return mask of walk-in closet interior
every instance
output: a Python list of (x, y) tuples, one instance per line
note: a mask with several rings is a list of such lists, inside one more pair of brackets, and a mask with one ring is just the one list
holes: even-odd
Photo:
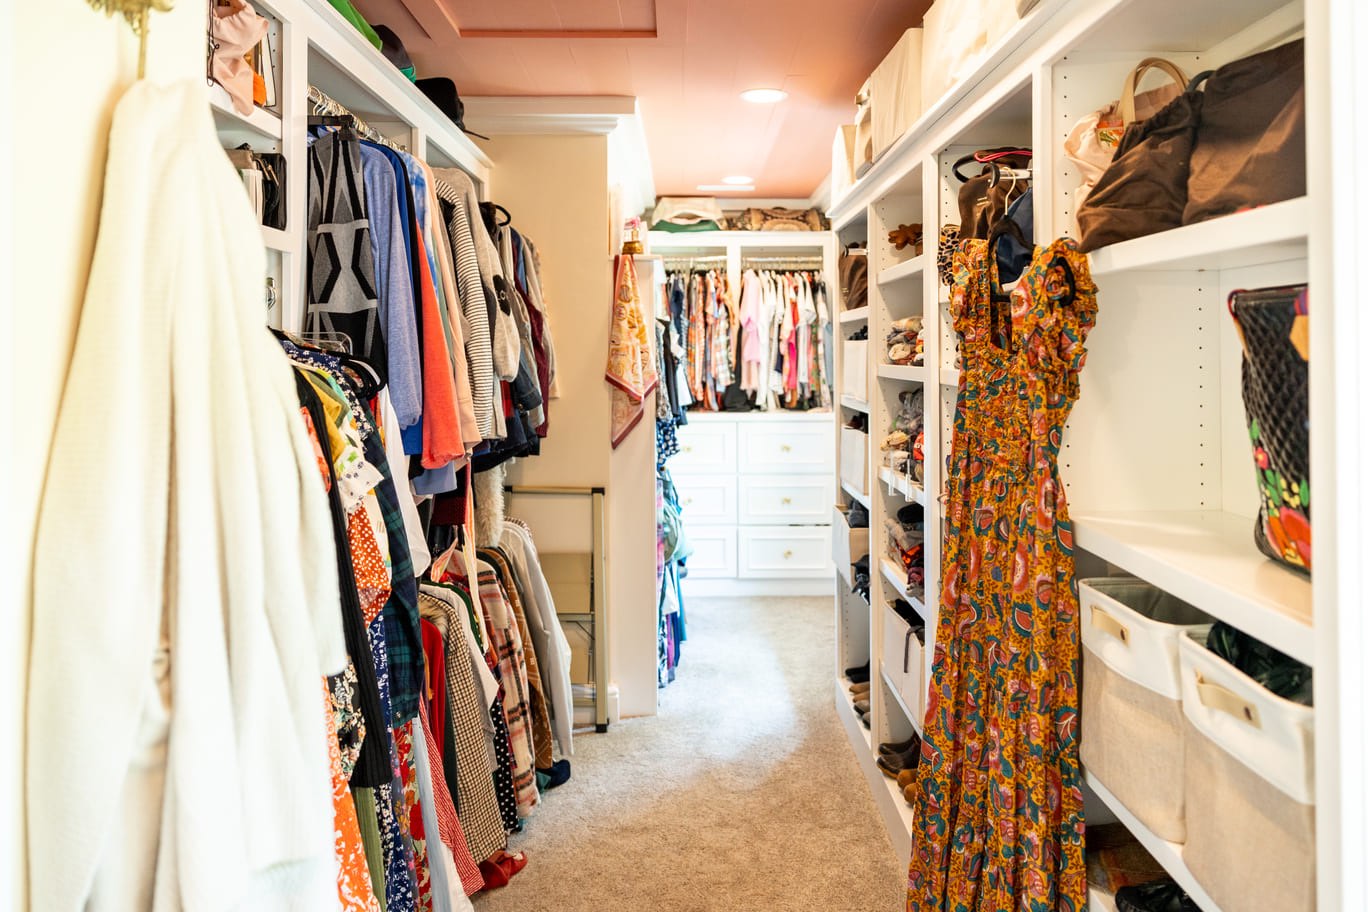
[(363, 912), (854, 912), (1361, 912), (1368, 909), (1368, 443), (1359, 252), (1368, 242), (1368, 184), (1359, 161), (1368, 107), (1368, 10), (1357, 0), (202, 0), (18, 0), (9, 11), (7, 329), (10, 520), (17, 558), (3, 600), (0, 908), (52, 912), (288, 910)]

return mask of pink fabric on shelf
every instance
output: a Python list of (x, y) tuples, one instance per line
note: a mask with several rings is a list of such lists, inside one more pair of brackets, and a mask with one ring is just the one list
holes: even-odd
[(245, 0), (229, 0), (227, 5), (213, 7), (211, 20), (212, 36), (215, 46), (212, 56), (211, 72), (213, 79), (227, 91), (237, 112), (245, 116), (253, 112), (253, 69), (244, 58), (265, 36), (269, 25), (266, 19), (256, 14), (254, 8)]

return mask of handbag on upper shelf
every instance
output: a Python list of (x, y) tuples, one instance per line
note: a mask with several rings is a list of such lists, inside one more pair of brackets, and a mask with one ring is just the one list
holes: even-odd
[[(1147, 57), (1126, 75), (1119, 98), (1078, 121), (1067, 137), (1064, 146), (1065, 155), (1078, 167), (1082, 181), (1072, 197), (1075, 215), (1115, 156), (1124, 132), (1131, 124), (1147, 120), (1184, 91), (1190, 79), (1182, 69), (1164, 58)], [(1157, 71), (1167, 76), (1170, 81), (1159, 87), (1137, 94), (1137, 87), (1150, 71)]]
[(1220, 67), (1205, 82), (1199, 128), (1191, 158), (1191, 167), (1183, 225), (1307, 195), (1306, 162), (1304, 59), (1304, 41), (1299, 39)]
[(1148, 120), (1128, 125), (1111, 163), (1078, 210), (1081, 250), (1085, 251), (1304, 195), (1306, 191), (1304, 41), (1299, 39), (1196, 76), (1185, 91)]

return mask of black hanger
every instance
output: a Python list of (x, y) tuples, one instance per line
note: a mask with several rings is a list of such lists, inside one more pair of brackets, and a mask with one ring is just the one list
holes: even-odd
[(355, 130), (353, 120), (350, 116), (338, 115), (312, 115), (308, 117), (308, 126), (314, 126), (337, 127), (338, 138), (347, 141), (357, 141), (359, 138)]

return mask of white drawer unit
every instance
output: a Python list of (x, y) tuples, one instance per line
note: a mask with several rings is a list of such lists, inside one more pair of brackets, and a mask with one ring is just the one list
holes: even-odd
[(691, 417), (689, 424), (679, 429), (678, 433), (680, 452), (668, 462), (668, 467), (673, 475), (711, 474), (735, 474), (737, 470), (737, 427), (735, 423), (701, 419)]
[(742, 578), (830, 578), (832, 571), (830, 560), (830, 526), (746, 526), (739, 529), (740, 562), (739, 573)]
[(686, 520), (685, 533), (687, 540), (693, 551), (687, 562), (688, 578), (735, 578), (738, 568), (737, 527), (733, 525), (727, 526), (699, 526), (689, 525)]
[(735, 525), (738, 515), (738, 483), (736, 475), (700, 475), (675, 475), (674, 480), (679, 496), (683, 519), (687, 525)]
[(787, 477), (778, 477), (770, 475), (741, 475), (740, 480), (740, 505), (739, 522), (743, 525), (806, 525), (823, 524), (830, 521), (830, 509), (835, 497), (833, 477), (826, 475), (798, 475)]
[(759, 474), (830, 473), (834, 436), (834, 419), (830, 414), (822, 413), (820, 421), (806, 420), (802, 421), (776, 420), (740, 427), (739, 443), (740, 459), (739, 471), (744, 474)]
[(835, 499), (835, 418), (831, 412), (690, 414), (690, 423), (678, 430), (681, 452), (667, 463), (680, 498), (686, 535), (696, 551), (687, 563), (686, 595), (793, 595), (826, 593), (834, 573), (831, 557), (831, 509)]

